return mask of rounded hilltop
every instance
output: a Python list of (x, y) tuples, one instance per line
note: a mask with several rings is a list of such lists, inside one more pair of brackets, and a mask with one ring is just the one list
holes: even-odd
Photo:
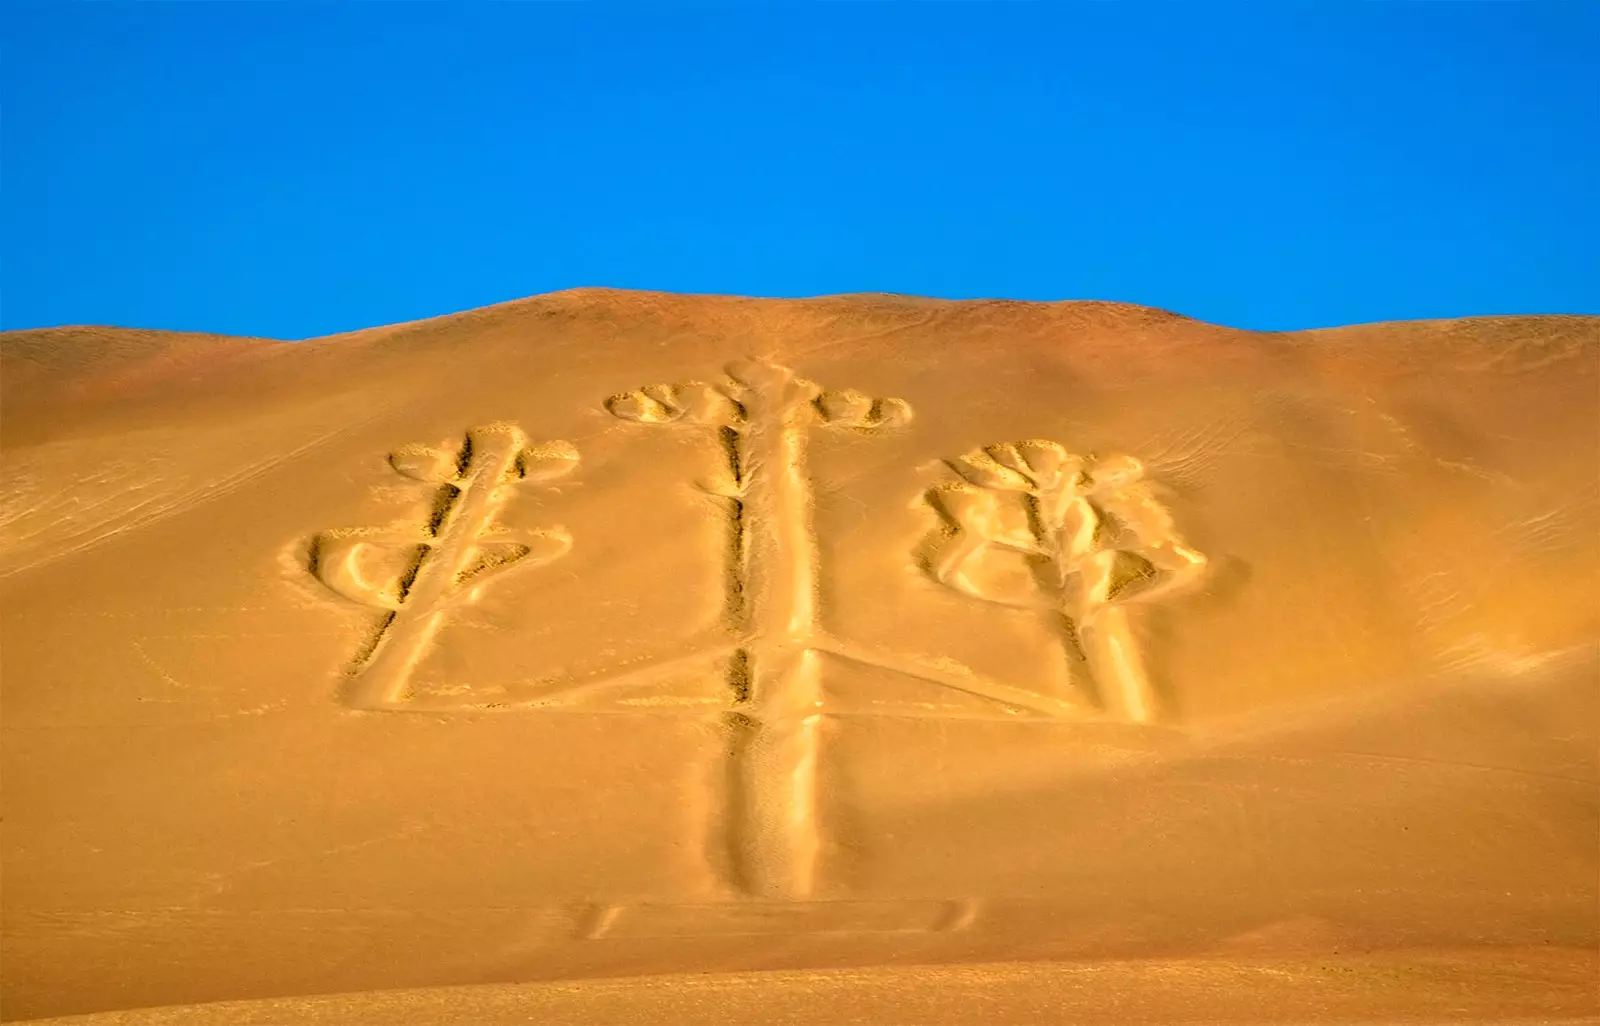
[(1140, 319), (1204, 322), (1167, 309), (1121, 301), (1089, 299), (1029, 300), (999, 298), (953, 299), (884, 292), (851, 292), (799, 297), (775, 297), (712, 293), (682, 293), (597, 286), (584, 286), (538, 294), (478, 309), (486, 310), (538, 304), (568, 307), (606, 306), (620, 310), (655, 307), (668, 302), (685, 306), (716, 303), (756, 304), (775, 307), (828, 308), (852, 307), (860, 309), (925, 311), (935, 309), (968, 313), (1033, 311), (1102, 312), (1110, 316), (1130, 316)]

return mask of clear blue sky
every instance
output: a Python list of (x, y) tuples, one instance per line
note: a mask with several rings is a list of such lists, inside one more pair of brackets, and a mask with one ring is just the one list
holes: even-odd
[(988, 4), (655, 5), (243, 4), (6, 4), (0, 8), (0, 327), (94, 323), (300, 338), (439, 314), (582, 285), (784, 296), (871, 291), (963, 298), (1110, 299), (1144, 303), (1243, 328), (1286, 329), (1388, 319), (1600, 309), (1600, 3), (1080, 5)]

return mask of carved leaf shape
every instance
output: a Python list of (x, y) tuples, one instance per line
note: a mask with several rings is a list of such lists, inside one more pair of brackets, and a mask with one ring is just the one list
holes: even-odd
[(1020, 455), (1016, 446), (1011, 444), (995, 444), (986, 447), (983, 451), (994, 462), (1006, 468), (1017, 472), (1030, 479), (1033, 477), (1031, 469)]
[(531, 567), (546, 564), (566, 554), (572, 546), (572, 536), (562, 529), (548, 529), (528, 533), (520, 540), (489, 539), (476, 544), (473, 562), (456, 576), (457, 586), (472, 590), (485, 583), (487, 578), (513, 567)]
[(952, 469), (968, 481), (981, 487), (1011, 491), (1031, 491), (1032, 484), (1026, 477), (997, 463), (985, 453), (976, 452), (949, 462)]
[(1090, 474), (1095, 491), (1111, 490), (1123, 487), (1138, 481), (1143, 477), (1145, 470), (1143, 463), (1134, 457), (1123, 455), (1113, 455), (1095, 460)]
[(611, 397), (604, 403), (608, 411), (621, 419), (644, 423), (668, 423), (678, 418), (681, 411), (672, 409), (639, 391)]
[(527, 552), (522, 558), (527, 565), (534, 566), (546, 564), (564, 556), (572, 547), (573, 539), (570, 533), (560, 528), (548, 528), (529, 533), (525, 538)]
[(530, 547), (519, 542), (505, 541), (481, 541), (474, 546), (472, 562), (457, 574), (457, 584), (464, 584), (470, 581), (481, 583), (481, 579), (503, 569), (511, 567), (526, 557), (530, 551)]
[(1158, 568), (1148, 559), (1141, 554), (1120, 550), (1113, 565), (1113, 573), (1110, 591), (1108, 597), (1110, 601), (1129, 600), (1154, 587), (1160, 582), (1161, 574)]
[(1068, 455), (1064, 447), (1056, 442), (1039, 439), (1031, 439), (1018, 443), (1015, 448), (1017, 452), (1037, 478), (1047, 480), (1053, 479), (1063, 468), (1067, 461)]
[(519, 454), (516, 469), (521, 477), (535, 483), (553, 480), (563, 476), (577, 468), (580, 458), (576, 447), (563, 439), (544, 443), (536, 447), (525, 449)]
[(752, 359), (742, 359), (731, 362), (725, 366), (725, 372), (737, 383), (753, 389), (769, 389), (778, 387), (793, 376), (793, 371), (764, 360)]
[(1036, 493), (1038, 503), (1037, 512), (1040, 527), (1045, 534), (1053, 537), (1059, 535), (1068, 506), (1079, 498), (1080, 494), (1072, 475), (1068, 474), (1066, 480), (1062, 479), (1063, 475), (1058, 471), (1053, 478), (1046, 477)]
[(520, 428), (513, 423), (497, 422), (471, 428), (467, 433), (473, 450), (496, 450), (514, 452), (525, 443), (526, 437)]
[(1072, 498), (1060, 513), (1060, 525), (1058, 533), (1058, 545), (1064, 561), (1071, 566), (1077, 564), (1094, 552), (1102, 532), (1103, 523), (1098, 511), (1092, 504), (1081, 498)]
[(390, 465), (398, 472), (413, 479), (435, 484), (441, 484), (456, 481), (459, 477), (456, 455), (435, 448), (419, 445), (410, 445), (397, 450), (389, 455)]
[(912, 418), (912, 407), (905, 401), (898, 398), (885, 398), (877, 402), (869, 426), (886, 428), (897, 427), (909, 422)]
[(825, 391), (815, 401), (826, 423), (842, 426), (860, 426), (865, 424), (872, 415), (874, 405), (872, 398), (856, 390)]
[(370, 546), (380, 545), (393, 549), (397, 555), (402, 547), (417, 553), (424, 545), (416, 540), (356, 533), (346, 534), (331, 532), (317, 537), (313, 543), (316, 561), (315, 575), (320, 582), (340, 596), (362, 605), (393, 610), (399, 607), (401, 601), (392, 586), (382, 586), (366, 580), (361, 571), (362, 554)]
[(690, 381), (675, 388), (675, 404), (682, 410), (685, 418), (695, 423), (721, 427), (739, 424), (744, 420), (742, 408), (725, 393), (709, 383)]
[(822, 393), (821, 387), (813, 381), (793, 376), (784, 384), (780, 393), (779, 403), (781, 407), (787, 410), (812, 404)]
[(1130, 598), (1155, 584), (1159, 574), (1152, 563), (1138, 554), (1122, 550), (1106, 550), (1095, 554), (1084, 567), (1087, 599), (1094, 606), (1101, 606)]
[(670, 410), (681, 413), (682, 409), (677, 397), (677, 386), (658, 383), (645, 386), (639, 390), (643, 395)]
[(956, 526), (981, 538), (992, 538), (999, 529), (998, 497), (991, 492), (963, 484), (950, 484), (933, 489), (928, 496), (929, 502)]
[(1176, 538), (1176, 524), (1170, 512), (1159, 501), (1147, 482), (1137, 482), (1097, 494), (1095, 500), (1108, 514), (1120, 521), (1131, 535), (1145, 545), (1159, 545)]

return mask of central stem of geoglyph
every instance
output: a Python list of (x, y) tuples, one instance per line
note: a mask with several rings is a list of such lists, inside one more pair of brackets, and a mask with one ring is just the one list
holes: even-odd
[(736, 702), (728, 721), (733, 735), (727, 770), (729, 863), (734, 884), (747, 894), (778, 898), (800, 898), (812, 892), (820, 844), (816, 816), (816, 783), (822, 697), (814, 643), (817, 609), (816, 545), (811, 522), (812, 497), (805, 467), (805, 444), (811, 427), (820, 425), (871, 430), (908, 420), (910, 407), (896, 399), (875, 400), (855, 392), (826, 392), (783, 367), (744, 360), (728, 367), (729, 385), (713, 386), (699, 382), (651, 386), (607, 401), (610, 411), (621, 418), (648, 423), (681, 422), (715, 427), (726, 438), (731, 481), (706, 489), (730, 501), (733, 562), (728, 578), (739, 641), (730, 675)]
[(816, 552), (810, 522), (810, 493), (804, 466), (805, 437), (814, 397), (787, 371), (776, 368), (742, 368), (746, 427), (736, 438), (742, 494), (737, 530), (744, 543), (743, 585), (747, 599), (744, 645), (740, 653), (747, 692), (731, 719), (734, 755), (729, 764), (731, 861), (737, 885), (751, 894), (801, 896), (812, 889), (818, 850), (815, 795), (821, 695), (814, 654), (809, 648), (816, 617)]

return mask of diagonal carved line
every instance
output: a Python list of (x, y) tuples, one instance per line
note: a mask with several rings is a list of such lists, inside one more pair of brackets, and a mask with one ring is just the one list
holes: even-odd
[(831, 639), (819, 638), (810, 645), (815, 650), (863, 665), (885, 670), (943, 687), (1021, 708), (1040, 716), (1081, 720), (1089, 718), (1084, 709), (1076, 704), (973, 675), (969, 676), (928, 665), (913, 657), (888, 655)]
[(559, 681), (537, 694), (509, 694), (501, 699), (476, 701), (444, 696), (411, 699), (394, 707), (398, 710), (428, 712), (489, 711), (511, 711), (530, 708), (560, 708), (568, 702), (600, 690), (659, 677), (690, 664), (730, 656), (738, 646), (732, 642), (709, 644), (683, 653), (662, 655), (623, 671), (598, 671), (587, 679)]

